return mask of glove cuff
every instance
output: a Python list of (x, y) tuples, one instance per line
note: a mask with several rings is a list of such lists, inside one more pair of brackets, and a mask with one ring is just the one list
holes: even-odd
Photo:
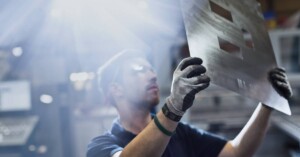
[(162, 109), (162, 111), (167, 118), (173, 121), (178, 122), (181, 120), (182, 116), (179, 116), (171, 112), (170, 111), (170, 110), (167, 105), (168, 104), (165, 104)]
[(166, 100), (166, 104), (168, 108), (170, 111), (171, 112), (176, 115), (179, 116), (183, 117), (181, 116), (183, 116), (185, 112), (181, 110), (176, 108), (173, 104), (171, 97), (168, 97)]

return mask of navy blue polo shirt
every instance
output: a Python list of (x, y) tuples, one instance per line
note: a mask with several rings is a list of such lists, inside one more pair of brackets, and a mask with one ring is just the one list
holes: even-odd
[[(189, 125), (183, 123), (179, 123), (176, 129), (176, 133), (172, 136), (162, 156), (163, 157), (217, 157), (227, 142), (226, 140), (222, 138), (212, 134), (205, 131), (194, 128)], [(115, 153), (122, 150), (128, 143), (136, 137), (136, 135), (132, 133), (125, 130), (120, 124), (118, 119), (114, 121), (111, 131), (104, 134), (93, 139), (88, 146), (87, 157), (111, 157)]]

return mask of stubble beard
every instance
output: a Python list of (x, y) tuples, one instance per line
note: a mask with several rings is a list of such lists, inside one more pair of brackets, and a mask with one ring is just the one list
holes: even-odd
[(153, 98), (149, 100), (139, 101), (140, 102), (135, 104), (137, 105), (134, 107), (136, 107), (143, 110), (149, 110), (149, 111), (153, 109), (153, 108), (157, 106), (160, 100), (159, 101), (159, 97), (155, 97), (157, 98)]

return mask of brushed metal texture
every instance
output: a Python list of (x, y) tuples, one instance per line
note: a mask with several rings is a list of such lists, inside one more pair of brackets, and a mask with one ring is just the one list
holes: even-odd
[(278, 94), (274, 89), (268, 80), (268, 72), (277, 66), (275, 57), (267, 29), (265, 27), (263, 17), (261, 13), (259, 4), (254, 0), (181, 0), (181, 5), (186, 32), (191, 56), (196, 56), (202, 58), (207, 69), (207, 73), (211, 78), (214, 84), (221, 86), (245, 96), (259, 101), (273, 108), (286, 114), (291, 115), (291, 111), (287, 100)]

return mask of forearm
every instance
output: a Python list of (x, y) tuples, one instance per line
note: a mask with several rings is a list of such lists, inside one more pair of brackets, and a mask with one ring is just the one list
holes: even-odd
[[(147, 157), (161, 157), (168, 143), (169, 143), (170, 137), (161, 132), (156, 125), (153, 120), (152, 120), (145, 129), (134, 138), (123, 150), (120, 155), (122, 157), (142, 157), (140, 156)], [(176, 128), (178, 123), (170, 120), (166, 117), (165, 117), (161, 111), (156, 115), (159, 121), (166, 129), (170, 131), (174, 131)]]
[(248, 157), (253, 156), (260, 144), (263, 139), (268, 127), (268, 124), (272, 109), (263, 105), (260, 103), (252, 115), (250, 119), (246, 125), (238, 135), (232, 142), (232, 146), (234, 147), (236, 156), (241, 157)]

